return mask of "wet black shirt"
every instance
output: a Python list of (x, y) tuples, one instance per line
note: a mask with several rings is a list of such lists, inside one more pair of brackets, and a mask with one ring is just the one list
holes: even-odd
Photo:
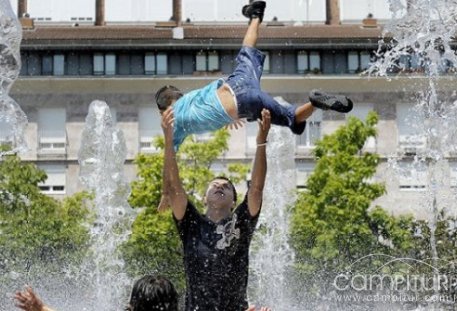
[(246, 195), (245, 199), (237, 208), (230, 217), (215, 223), (199, 213), (191, 202), (188, 203), (183, 219), (179, 221), (175, 220), (184, 247), (184, 262), (186, 273), (186, 311), (243, 311), (247, 309), (248, 305), (246, 292), (248, 280), (249, 246), (258, 218), (258, 213), (254, 218), (249, 214)]

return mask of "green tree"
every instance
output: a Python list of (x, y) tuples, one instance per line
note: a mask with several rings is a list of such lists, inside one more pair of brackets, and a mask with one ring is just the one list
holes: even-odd
[[(139, 179), (132, 183), (132, 191), (129, 202), (132, 207), (144, 207), (134, 222), (130, 238), (123, 246), (124, 255), (132, 274), (141, 274), (152, 271), (159, 272), (168, 276), (182, 289), (184, 285), (182, 255), (181, 245), (173, 219), (170, 211), (162, 213), (156, 211), (161, 197), (164, 139), (159, 137), (155, 142), (156, 147), (161, 151), (156, 154), (139, 154), (135, 160)], [(190, 136), (181, 147), (177, 155), (177, 159), (180, 171), (180, 177), (191, 201), (195, 203), (198, 208), (203, 209), (201, 201), (209, 181), (216, 176), (211, 168), (215, 160), (223, 155), (228, 149), (228, 143), (229, 133), (225, 129), (215, 132), (214, 137), (204, 142), (197, 142)], [(231, 179), (235, 184), (244, 180), (248, 170), (247, 166), (242, 164), (230, 164), (227, 168)]]
[(310, 276), (315, 277), (317, 283), (322, 284), (322, 280), (332, 281), (334, 274), (345, 270), (358, 259), (375, 252), (390, 254), (406, 251), (412, 247), (413, 243), (411, 218), (407, 217), (394, 218), (379, 206), (371, 207), (373, 201), (385, 193), (385, 185), (371, 181), (379, 162), (379, 155), (361, 151), (367, 139), (376, 135), (377, 115), (373, 112), (368, 115), (365, 123), (353, 117), (349, 118), (348, 123), (337, 130), (334, 134), (326, 136), (316, 144), (314, 155), (317, 161), (315, 169), (307, 182), (307, 191), (300, 193), (293, 210), (291, 229), (291, 239), (296, 252), (297, 266), (301, 278), (306, 279), (311, 287)]
[(89, 235), (87, 225), (90, 215), (87, 202), (91, 197), (86, 193), (80, 193), (59, 201), (41, 193), (38, 184), (45, 181), (47, 177), (44, 171), (40, 170), (33, 164), (21, 162), (17, 156), (4, 156), (0, 162), (0, 264), (0, 268), (11, 269), (22, 267), (41, 269), (45, 266), (50, 268), (73, 263), (83, 258), (89, 241)]

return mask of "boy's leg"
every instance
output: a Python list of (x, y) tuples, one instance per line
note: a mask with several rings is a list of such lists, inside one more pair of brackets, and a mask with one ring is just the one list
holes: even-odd
[(243, 41), (243, 46), (255, 47), (257, 41), (258, 35), (259, 26), (263, 19), (264, 11), (266, 7), (266, 1), (251, 1), (250, 4), (244, 6), (242, 10), (242, 14), (250, 19), (249, 26)]
[(253, 48), (257, 45), (256, 44), (258, 38), (259, 26), (261, 22), (259, 18), (256, 18), (252, 19), (249, 25), (242, 44), (245, 46)]
[(305, 121), (311, 116), (315, 109), (311, 102), (309, 102), (304, 104), (303, 104), (298, 107), (295, 112), (295, 122), (297, 123), (301, 123)]

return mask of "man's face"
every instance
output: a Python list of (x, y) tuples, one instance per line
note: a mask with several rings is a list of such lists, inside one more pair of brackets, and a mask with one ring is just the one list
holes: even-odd
[(230, 182), (226, 180), (222, 179), (216, 179), (211, 181), (207, 189), (206, 194), (206, 204), (211, 208), (217, 208), (232, 207), (234, 203), (234, 194), (232, 186)]

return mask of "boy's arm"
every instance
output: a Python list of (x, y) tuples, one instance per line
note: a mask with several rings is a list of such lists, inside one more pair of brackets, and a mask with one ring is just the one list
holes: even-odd
[(165, 149), (163, 175), (163, 193), (159, 209), (164, 205), (168, 204), (171, 205), (174, 216), (177, 220), (181, 220), (184, 216), (187, 204), (187, 196), (183, 188), (179, 175), (178, 166), (176, 160), (176, 156), (173, 144), (173, 128), (174, 117), (172, 107), (169, 107), (162, 115), (162, 120), (161, 124), (165, 138)]
[(256, 141), (257, 141), (257, 147), (252, 170), (251, 183), (248, 193), (248, 207), (251, 216), (255, 216), (259, 213), (262, 202), (264, 184), (267, 170), (266, 151), (266, 144), (271, 122), (270, 112), (264, 108), (262, 111), (262, 120), (259, 121), (259, 128)]

